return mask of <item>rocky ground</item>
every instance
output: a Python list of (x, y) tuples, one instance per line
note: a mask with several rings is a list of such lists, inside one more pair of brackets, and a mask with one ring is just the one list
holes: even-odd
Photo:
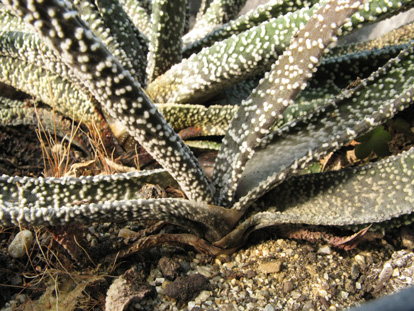
[[(173, 246), (163, 246), (122, 258), (110, 253), (109, 247), (102, 252), (100, 260), (91, 252), (88, 262), (76, 261), (72, 251), (72, 257), (51, 237), (51, 233), (39, 228), (31, 231), (35, 237), (33, 246), (27, 249), (29, 256), (25, 255), (21, 258), (12, 258), (7, 250), (18, 228), (3, 228), (0, 258), (0, 300), (3, 310), (104, 310), (106, 304), (106, 310), (248, 310), (340, 310), (396, 291), (412, 284), (414, 275), (414, 255), (411, 249), (414, 245), (414, 229), (412, 225), (403, 228), (388, 230), (384, 233), (368, 233), (356, 248), (348, 251), (337, 249), (321, 241), (312, 242), (277, 237), (280, 232), (271, 229), (255, 233), (244, 247), (229, 255), (212, 256), (196, 253), (190, 249)], [(85, 251), (91, 250), (92, 245), (106, 245), (105, 241), (117, 239), (119, 234), (125, 242), (137, 227), (133, 224), (124, 224), (120, 227), (112, 223), (85, 228), (87, 243), (83, 245)], [(313, 230), (338, 233), (328, 228), (313, 228)]]

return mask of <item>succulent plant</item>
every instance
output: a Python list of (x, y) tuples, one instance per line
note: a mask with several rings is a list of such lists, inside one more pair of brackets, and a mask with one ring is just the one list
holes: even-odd
[[(163, 169), (133, 173), (75, 178), (0, 177), (0, 223), (4, 225), (62, 225), (76, 223), (155, 219), (167, 221), (189, 230), (190, 234), (174, 235), (171, 239), (191, 244), (197, 238), (199, 250), (215, 252), (240, 246), (252, 231), (265, 227), (288, 223), (342, 226), (371, 224), (392, 220), (398, 223), (407, 221), (413, 211), (413, 187), (411, 181), (414, 162), (413, 150), (365, 166), (321, 174), (298, 175), (301, 168), (368, 132), (410, 105), (413, 100), (414, 46), (412, 24), (370, 42), (328, 49), (337, 38), (365, 25), (409, 9), (414, 3), (408, 0), (383, 0), (271, 1), (244, 16), (234, 19), (244, 1), (215, 0), (201, 8), (195, 27), (186, 34), (186, 1), (155, 0), (149, 8), (144, 1), (113, 1), (3, 0), (1, 9), (0, 60), (0, 78), (2, 82), (25, 92), (47, 104), (54, 105), (56, 111), (77, 121), (101, 120), (101, 112), (113, 128), (120, 125), (162, 165)], [(193, 153), (175, 131), (197, 126), (199, 136), (223, 135), (211, 180), (206, 176)], [(169, 198), (143, 199), (138, 192), (145, 183), (179, 186), (188, 198), (184, 199)], [(9, 124), (11, 116), (26, 116), (31, 113), (26, 107), (4, 102), (0, 114), (2, 124)], [(164, 234), (160, 242), (169, 240)]]

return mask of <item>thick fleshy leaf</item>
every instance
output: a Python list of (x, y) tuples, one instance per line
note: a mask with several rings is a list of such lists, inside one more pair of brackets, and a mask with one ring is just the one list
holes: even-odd
[(165, 186), (176, 186), (175, 182), (165, 170), (155, 170), (132, 173), (86, 177), (76, 178), (72, 177), (62, 178), (37, 178), (0, 176), (0, 183), (2, 190), (0, 197), (0, 222), (4, 225), (60, 225), (87, 222), (97, 222), (135, 220), (151, 220), (155, 219), (168, 221), (187, 227), (194, 227), (196, 232), (211, 239), (217, 239), (224, 234), (228, 233), (240, 216), (240, 213), (215, 206), (181, 199), (142, 199), (139, 191), (143, 185), (150, 183)]
[(414, 41), (409, 47), (400, 53), (398, 57), (391, 60), (383, 67), (353, 88), (345, 90), (335, 101), (317, 109), (314, 113), (289, 123), (262, 140), (262, 145), (247, 164), (237, 188), (236, 197), (241, 199), (232, 207), (238, 209), (245, 209), (258, 198), (279, 184), (287, 177), (310, 161), (338, 148), (382, 123), (391, 118), (399, 111), (409, 106), (413, 100)]
[[(228, 127), (238, 108), (237, 106), (223, 106), (215, 105), (207, 107), (201, 105), (181, 104), (157, 104), (156, 106), (165, 119), (170, 123), (174, 130), (178, 132), (181, 137), (185, 139), (201, 136), (224, 136)], [(129, 135), (125, 126), (116, 122), (111, 125), (111, 127), (116, 137), (126, 149), (130, 147), (125, 145), (121, 142), (127, 142)], [(187, 141), (186, 145), (190, 145)]]
[(135, 26), (149, 39), (151, 32), (151, 26), (150, 21), (151, 11), (152, 7), (150, 1), (123, 0), (119, 0), (125, 11), (131, 19)]
[(208, 127), (210, 131), (204, 131), (210, 135), (224, 135), (226, 132), (229, 124), (238, 108), (237, 106), (211, 106), (207, 107), (200, 105), (186, 105), (165, 104), (161, 105), (156, 105), (164, 117), (173, 127), (177, 131), (193, 126)]
[[(258, 26), (219, 42), (186, 59), (174, 66), (162, 76), (148, 86), (147, 90), (152, 99), (158, 103), (202, 103), (232, 85), (266, 70), (268, 70), (277, 58), (289, 44), (292, 37), (310, 18), (314, 12), (320, 5), (316, 4), (311, 8), (305, 8), (262, 23)], [(382, 19), (392, 14), (408, 9), (414, 4), (408, 0), (398, 1), (372, 0), (351, 18), (352, 22), (346, 23), (341, 33), (345, 34), (370, 22)], [(256, 47), (260, 43), (260, 50)]]
[(150, 48), (148, 57), (149, 61), (147, 69), (148, 78), (150, 82), (165, 72), (173, 65), (180, 62), (182, 58), (181, 49), (182, 51), (182, 36), (184, 32), (186, 18), (185, 16), (187, 0), (172, 1), (162, 0), (154, 0), (151, 18), (152, 30), (150, 40)]
[[(16, 13), (34, 26), (48, 45), (53, 48), (67, 66), (73, 69), (76, 75), (110, 114), (116, 119), (127, 126), (129, 133), (142, 144), (144, 148), (166, 168), (175, 178), (189, 198), (198, 201), (212, 201), (212, 187), (192, 153), (164, 119), (131, 75), (92, 33), (72, 7), (66, 7), (67, 3), (50, 0), (29, 4), (23, 1), (3, 1)], [(180, 173), (185, 170), (185, 175)]]
[(191, 54), (199, 52), (204, 47), (212, 46), (215, 42), (224, 40), (233, 35), (236, 35), (258, 25), (275, 17), (286, 14), (289, 12), (293, 12), (301, 8), (311, 6), (318, 2), (317, 0), (305, 1), (298, 2), (292, 1), (272, 0), (264, 4), (259, 6), (255, 9), (236, 19), (230, 21), (196, 41), (192, 42), (185, 46), (183, 53), (184, 57), (189, 57)]
[(397, 44), (376, 49), (353, 52), (343, 55), (328, 57), (322, 60), (317, 72), (308, 84), (312, 87), (317, 86), (323, 88), (328, 83), (333, 83), (340, 88), (344, 88), (353, 83), (356, 83), (354, 81), (368, 77), (373, 71), (382, 66), (390, 59), (396, 56), (405, 48), (410, 44), (408, 43), (396, 45)]
[[(288, 45), (292, 36), (310, 17), (319, 5), (315, 5), (312, 9), (307, 8), (263, 23), (259, 26), (215, 44), (207, 48), (174, 66), (163, 75), (148, 85), (147, 91), (156, 103), (202, 103), (231, 86), (241, 81), (254, 76), (269, 68)], [(257, 50), (257, 44), (260, 44), (261, 48)]]
[(110, 52), (118, 59), (124, 68), (128, 70), (131, 74), (140, 84), (145, 85), (145, 79), (146, 75), (145, 70), (147, 61), (146, 56), (147, 49), (145, 40), (141, 36), (141, 35), (129, 19), (122, 7), (117, 1), (103, 0), (92, 0), (84, 1), (76, 0), (74, 3), (79, 12), (81, 18), (88, 23), (90, 28), (93, 32), (101, 41), (105, 43)]
[(183, 41), (185, 45), (190, 42), (197, 40), (204, 36), (211, 31), (225, 23), (234, 18), (239, 11), (246, 2), (246, 0), (212, 0), (206, 7), (204, 13), (198, 16), (195, 24), (192, 30), (183, 37)]
[(220, 204), (228, 205), (232, 202), (236, 188), (241, 177), (246, 163), (252, 156), (261, 139), (270, 133), (271, 128), (277, 120), (281, 118), (285, 109), (291, 104), (301, 90), (305, 89), (307, 80), (311, 77), (321, 56), (334, 37), (339, 27), (345, 22), (348, 17), (359, 9), (361, 4), (358, 0), (339, 4), (335, 1), (328, 1), (326, 5), (317, 10), (304, 28), (299, 31), (289, 47), (277, 61), (269, 72), (252, 93), (241, 105), (227, 133), (222, 142), (221, 150), (217, 158), (213, 178), (214, 183), (220, 191), (219, 200)]
[(400, 155), (390, 157), (382, 161), (355, 168), (351, 168), (323, 173), (297, 176), (288, 180), (264, 196), (258, 203), (254, 213), (225, 238), (214, 244), (227, 248), (236, 247), (252, 231), (266, 227), (287, 224), (299, 224), (356, 227), (374, 224), (392, 220), (391, 225), (400, 225), (412, 222), (414, 204), (412, 179), (414, 163), (414, 147)]
[(99, 118), (95, 110), (95, 105), (91, 100), (90, 95), (86, 94), (78, 89), (67, 80), (56, 74), (51, 73), (47, 70), (25, 62), (19, 59), (15, 59), (10, 57), (0, 57), (0, 81), (12, 86), (17, 89), (29, 94), (53, 107), (62, 114), (70, 117), (77, 121), (84, 120), (88, 122), (94, 120), (98, 122)]
[(165, 170), (158, 169), (151, 171), (143, 171), (123, 174), (91, 176), (76, 178), (77, 177), (55, 178), (42, 178), (14, 177), (4, 176), (0, 177), (0, 183), (3, 191), (0, 195), (6, 207), (18, 204), (31, 208), (50, 207), (57, 207), (67, 205), (77, 205), (81, 203), (101, 203), (109, 201), (115, 201), (144, 198), (139, 191), (146, 184), (157, 184), (163, 187), (172, 186), (174, 187), (178, 185)]

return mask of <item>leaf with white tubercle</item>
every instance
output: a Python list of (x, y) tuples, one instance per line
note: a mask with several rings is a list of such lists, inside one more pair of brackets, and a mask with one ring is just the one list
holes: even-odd
[(95, 1), (91, 0), (85, 1), (75, 0), (74, 4), (83, 20), (88, 22), (90, 28), (93, 32), (106, 46), (113, 55), (116, 56), (124, 68), (130, 71), (131, 74), (140, 84), (145, 85), (146, 56), (147, 46), (143, 39), (140, 40), (140, 33), (131, 22), (120, 4), (115, 1), (103, 0), (99, 0)]
[(352, 81), (358, 78), (363, 78), (369, 75), (372, 71), (381, 66), (389, 59), (396, 56), (400, 51), (406, 47), (409, 42), (414, 39), (414, 24), (408, 24), (387, 33), (375, 39), (364, 42), (351, 44), (334, 48), (326, 54), (320, 65), (316, 74), (310, 82), (319, 82), (324, 84), (327, 79), (334, 81), (341, 81), (343, 88)]
[(397, 28), (392, 30), (374, 39), (366, 41), (348, 44), (334, 48), (326, 54), (327, 58), (331, 57), (335, 57), (344, 56), (349, 53), (362, 52), (368, 50), (380, 49), (388, 47), (395, 45), (399, 45), (407, 43), (413, 39), (414, 39), (414, 23), (410, 23)]
[[(90, 99), (90, 96), (77, 89), (75, 85), (64, 79), (60, 76), (52, 73), (47, 70), (25, 62), (19, 59), (15, 59), (8, 57), (0, 57), (0, 81), (10, 85), (17, 89), (27, 93), (48, 104), (55, 107), (61, 114), (72, 117), (76, 120), (93, 120), (98, 121), (99, 117), (95, 111), (94, 105)], [(51, 97), (50, 89), (53, 89), (53, 97)]]
[[(53, 101), (50, 100), (50, 94), (48, 86), (38, 88), (34, 93), (27, 87), (32, 85), (27, 79), (28, 75), (11, 75), (15, 70), (7, 70), (8, 74), (3, 74), (3, 81), (42, 99), (51, 106), (58, 103), (55, 108), (78, 121), (82, 119), (86, 121), (92, 119), (98, 120), (98, 115), (94, 116), (94, 104), (89, 98), (89, 92), (79, 81), (71, 69), (61, 63), (53, 51), (46, 47), (36, 34), (17, 31), (5, 31), (0, 33), (0, 44), (1, 46), (0, 55), (5, 58), (3, 62), (10, 62), (12, 68), (16, 68), (15, 58), (22, 60), (22, 70), (27, 66), (26, 62), (31, 64), (30, 69), (32, 75), (45, 76), (49, 76), (48, 81), (53, 90), (65, 90), (69, 94), (65, 96), (60, 95)], [(172, 125), (175, 130), (179, 130), (196, 125), (210, 126), (211, 132), (209, 135), (224, 135), (229, 123), (233, 116), (234, 112), (237, 108), (229, 106), (222, 107), (216, 106), (205, 107), (200, 105), (182, 105), (166, 104), (164, 105), (156, 105), (164, 117)], [(73, 107), (82, 107), (86, 108), (77, 109), (72, 112)], [(71, 101), (67, 100), (67, 96), (71, 96)], [(36, 68), (41, 67), (46, 70)], [(85, 115), (85, 111), (90, 111), (86, 114)], [(6, 64), (3, 68), (7, 68)], [(62, 106), (66, 108), (60, 108)]]
[(137, 200), (115, 201), (88, 204), (82, 202), (56, 207), (22, 207), (17, 205), (7, 206), (0, 205), (0, 217), (2, 224), (7, 225), (38, 226), (42, 225), (49, 226), (67, 225), (75, 223), (108, 222), (122, 222), (127, 219), (132, 221), (157, 220), (164, 221), (181, 226), (192, 231), (197, 235), (213, 242), (229, 232), (240, 217), (240, 213), (217, 206), (211, 205), (204, 203), (191, 201), (180, 199), (135, 199)]
[(33, 29), (27, 24), (23, 22), (23, 20), (19, 17), (18, 17), (7, 9), (4, 5), (0, 4), (0, 26), (3, 31), (6, 30), (12, 30), (19, 31), (27, 33), (34, 33)]
[(408, 43), (389, 46), (378, 49), (367, 50), (363, 51), (351, 52), (345, 55), (336, 56), (332, 56), (328, 58), (324, 58), (319, 66), (317, 71), (314, 76), (309, 82), (309, 87), (315, 87), (315, 86), (323, 88), (328, 82), (333, 83), (340, 88), (344, 88), (353, 83), (354, 81), (368, 77), (373, 71), (382, 66), (390, 59), (396, 56), (410, 44)]
[[(304, 8), (277, 18), (273, 18), (257, 26), (219, 42), (193, 55), (174, 66), (163, 75), (148, 85), (147, 91), (154, 101), (160, 103), (202, 103), (232, 85), (269, 69), (277, 58), (289, 44), (292, 37), (310, 18), (315, 10), (324, 2), (315, 4), (312, 8)], [(406, 0), (400, 1), (371, 0), (367, 11), (356, 13), (362, 16), (373, 14), (377, 20), (394, 13), (409, 9), (413, 5), (411, 1)], [(345, 33), (373, 21), (366, 18), (353, 18), (352, 23), (346, 23), (347, 27)], [(377, 13), (382, 7), (387, 13)], [(258, 42), (262, 43), (261, 48), (257, 49)]]
[(131, 19), (134, 24), (146, 37), (148, 42), (151, 33), (150, 14), (150, 9), (149, 5), (144, 4), (145, 1), (127, 0), (119, 0), (125, 11)]
[[(76, 86), (76, 89), (80, 90), (84, 93), (89, 93), (86, 89), (74, 74), (72, 69), (63, 64), (55, 53), (47, 47), (36, 33), (15, 29), (11, 23), (6, 23), (3, 20), (4, 30), (0, 32), (0, 57), (11, 58), (10, 62), (17, 58), (24, 62), (49, 71), (53, 74), (61, 77), (65, 80)], [(20, 77), (15, 77), (15, 79), (25, 80), (24, 76)], [(31, 82), (26, 80), (26, 84)]]
[[(72, 68), (77, 76), (108, 112), (127, 127), (130, 134), (142, 144), (144, 148), (166, 168), (177, 181), (189, 198), (198, 201), (212, 201), (212, 187), (192, 153), (164, 119), (143, 91), (140, 86), (116, 59), (92, 33), (87, 26), (80, 18), (78, 13), (61, 1), (42, 1), (42, 3), (35, 2), (29, 5), (22, 1), (4, 1), (16, 14), (23, 17), (25, 21), (34, 25), (48, 45), (54, 48), (65, 64)], [(43, 16), (42, 20), (36, 19)], [(182, 175), (183, 170), (186, 174)]]
[(209, 126), (211, 130), (208, 135), (224, 135), (227, 130), (229, 124), (238, 108), (237, 106), (223, 106), (215, 105), (207, 107), (200, 105), (157, 104), (158, 108), (166, 120), (168, 120), (175, 130), (177, 131), (194, 126)]
[(220, 191), (218, 203), (230, 206), (247, 161), (252, 157), (256, 148), (259, 144), (261, 139), (270, 133), (270, 129), (283, 114), (286, 108), (293, 103), (299, 92), (305, 88), (307, 81), (315, 70), (320, 58), (335, 36), (338, 29), (346, 20), (352, 14), (359, 10), (361, 2), (357, 1), (328, 1), (325, 5), (318, 9), (303, 29), (298, 32), (291, 44), (283, 54), (272, 67), (249, 97), (242, 103), (223, 140), (221, 150), (216, 160), (213, 180), (216, 186)]
[(138, 191), (146, 184), (157, 184), (163, 187), (171, 186), (176, 187), (177, 185), (170, 175), (163, 169), (111, 175), (103, 175), (80, 177), (72, 177), (56, 178), (52, 177), (44, 178), (18, 177), (12, 177), (4, 175), (0, 177), (0, 184), (3, 190), (1, 194), (1, 199), (6, 207), (19, 205), (31, 208), (36, 208), (52, 206), (57, 207), (67, 205), (76, 202), (101, 203), (109, 201), (116, 201), (143, 198)]
[(196, 41), (190, 43), (183, 48), (183, 55), (187, 57), (194, 53), (198, 52), (204, 47), (212, 46), (216, 41), (221, 41), (233, 35), (235, 35), (259, 25), (263, 22), (267, 21), (275, 17), (286, 14), (289, 12), (293, 12), (301, 8), (311, 6), (318, 2), (317, 0), (299, 2), (278, 0), (273, 0), (259, 6), (254, 10), (252, 10), (236, 19), (230, 21)]
[(154, 0), (153, 5), (151, 18), (152, 32), (151, 30), (150, 45), (148, 60), (147, 75), (150, 82), (165, 72), (173, 65), (180, 62), (182, 58), (181, 52), (182, 48), (182, 36), (184, 32), (186, 18), (185, 16), (187, 0), (170, 1), (164, 0)]
[(351, 17), (351, 21), (342, 27), (342, 35), (345, 35), (353, 31), (366, 25), (381, 21), (386, 19), (390, 17), (406, 11), (413, 7), (414, 7), (414, 2), (410, 1), (400, 0), (368, 0), (370, 1), (365, 1), (362, 9)]
[(236, 196), (239, 200), (232, 208), (244, 210), (251, 205), (254, 201), (279, 184), (309, 162), (337, 149), (376, 126), (391, 118), (399, 111), (409, 106), (413, 101), (413, 87), (414, 41), (410, 46), (366, 79), (360, 81), (357, 86), (343, 91), (337, 98), (318, 108), (312, 113), (291, 122), (277, 130), (261, 141), (261, 146), (247, 164), (242, 176), (238, 185)]
[(406, 47), (410, 40), (414, 40), (414, 24), (408, 24), (387, 33), (375, 39), (364, 42), (351, 44), (334, 48), (326, 54), (318, 68), (317, 72), (310, 82), (310, 85), (319, 85), (324, 86), (328, 79), (342, 87), (346, 86), (354, 80), (364, 78), (377, 68), (385, 64), (387, 60), (398, 55), (399, 52)]
[[(261, 73), (272, 65), (277, 57), (289, 44), (291, 38), (303, 23), (307, 21), (318, 6), (318, 4), (312, 8), (303, 9), (297, 12), (263, 23), (259, 26), (217, 43), (210, 47), (205, 49), (174, 66), (163, 75), (148, 85), (147, 92), (156, 103), (201, 103), (205, 101), (236, 83)], [(257, 49), (257, 42), (263, 42), (260, 49)]]
[(214, 240), (228, 233), (241, 215), (236, 211), (232, 211), (216, 206), (180, 199), (142, 199), (139, 190), (146, 184), (157, 184), (164, 187), (169, 186), (177, 186), (173, 178), (164, 170), (157, 170), (120, 174), (83, 177), (47, 178), (11, 177), (4, 175), (0, 177), (0, 184), (3, 190), (0, 196), (0, 217), (2, 225), (62, 225), (74, 223), (116, 221), (135, 220), (135, 221), (156, 219), (168, 221), (188, 228), (192, 228), (200, 235)]
[[(290, 1), (272, 0), (262, 5), (240, 17), (227, 23), (196, 41), (188, 44), (182, 53), (189, 55), (193, 52), (198, 52), (203, 47), (211, 46), (214, 42), (223, 40), (234, 34), (238, 34), (246, 30), (256, 26), (263, 22), (287, 13), (296, 11), (304, 7), (309, 7), (319, 2), (314, 0), (302, 1)], [(391, 15), (395, 15), (400, 10), (406, 10), (413, 5), (408, 2), (375, 0), (367, 1), (364, 8), (352, 18), (352, 26), (348, 25), (345, 29), (345, 33), (352, 31), (355, 27), (359, 28), (367, 22), (370, 23), (384, 19)]]
[(242, 7), (246, 2), (246, 0), (212, 0), (209, 4), (204, 13), (204, 14), (198, 16), (195, 24), (192, 30), (183, 37), (183, 42), (185, 46), (189, 42), (197, 40), (216, 28), (220, 27), (222, 24), (227, 22), (235, 17)]
[(413, 219), (414, 205), (412, 179), (414, 163), (414, 147), (410, 150), (377, 162), (358, 167), (322, 173), (297, 176), (290, 178), (256, 202), (254, 210), (239, 226), (228, 235), (214, 244), (221, 247), (237, 247), (252, 231), (271, 226), (276, 226), (284, 224), (300, 224), (330, 226), (337, 226), (355, 229), (372, 225), (375, 229), (379, 223), (387, 222), (387, 227), (394, 226), (399, 226), (412, 223)]

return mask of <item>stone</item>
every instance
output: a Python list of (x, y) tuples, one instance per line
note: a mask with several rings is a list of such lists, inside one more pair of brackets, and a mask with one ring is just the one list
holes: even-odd
[(287, 294), (288, 293), (292, 291), (294, 287), (293, 283), (289, 280), (285, 280), (284, 282), (283, 280), (283, 292)]
[(365, 257), (359, 254), (354, 257), (355, 262), (359, 265), (360, 270), (365, 270), (367, 265), (365, 259)]
[(331, 249), (330, 247), (326, 245), (327, 246), (324, 246), (318, 249), (317, 253), (323, 255), (330, 255), (331, 253)]
[(349, 295), (349, 293), (344, 291), (341, 291), (340, 293), (340, 297), (343, 299), (347, 299)]
[(307, 301), (304, 305), (302, 309), (302, 311), (309, 311), (313, 309), (313, 305), (312, 301)]
[(127, 228), (121, 228), (118, 233), (118, 237), (122, 237), (126, 239), (128, 239), (132, 236), (136, 234), (136, 232), (131, 230)]
[(355, 280), (359, 277), (360, 271), (358, 265), (355, 263), (353, 263), (351, 267), (351, 277), (354, 281)]
[(8, 253), (14, 258), (21, 258), (25, 256), (26, 254), (26, 247), (28, 251), (33, 246), (34, 238), (32, 232), (28, 230), (23, 230), (17, 234), (11, 243), (8, 248)]
[(383, 268), (378, 277), (376, 285), (375, 284), (374, 292), (378, 292), (391, 277), (393, 273), (394, 270), (390, 262), (386, 262), (383, 267)]
[(272, 273), (276, 273), (280, 272), (282, 263), (280, 262), (282, 261), (271, 261), (267, 262), (259, 263), (258, 267), (263, 273), (267, 274)]

